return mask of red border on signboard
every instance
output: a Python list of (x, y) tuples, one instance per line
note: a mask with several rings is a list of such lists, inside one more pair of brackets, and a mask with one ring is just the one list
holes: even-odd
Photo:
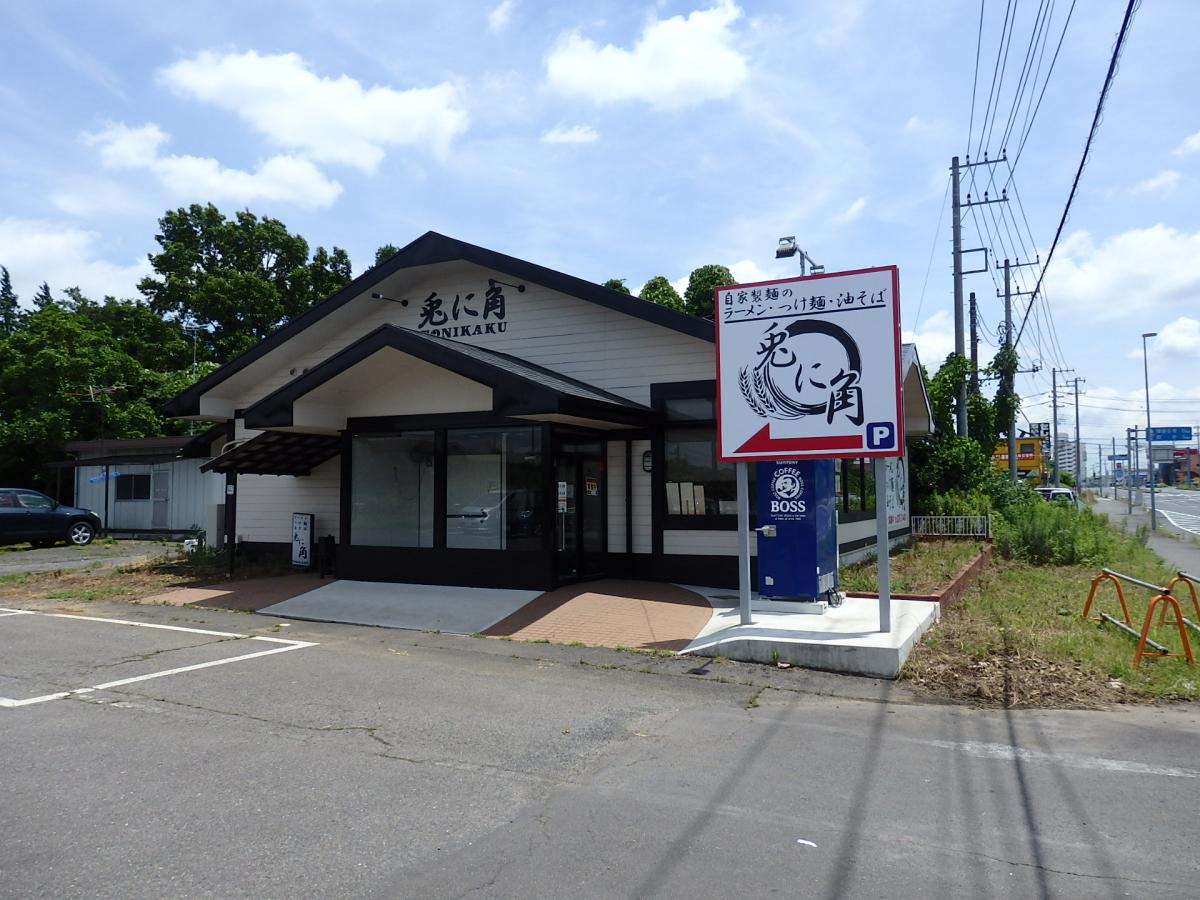
[(802, 459), (878, 457), (900, 457), (904, 455), (904, 427), (901, 370), (901, 334), (898, 265), (889, 265), (850, 270), (716, 287), (713, 291), (716, 364), (716, 393), (717, 455), (719, 460), (725, 462), (750, 461), (771, 461), (797, 458), (794, 448), (790, 453), (782, 450), (777, 454), (725, 456), (723, 444), (721, 385), (721, 324), (719, 292), (726, 289), (756, 287), (801, 281), (812, 281), (829, 278), (889, 271), (892, 278), (893, 302), (893, 330), (896, 394), (896, 420), (898, 431), (895, 451), (875, 451), (847, 448), (846, 452), (828, 453), (803, 453)]

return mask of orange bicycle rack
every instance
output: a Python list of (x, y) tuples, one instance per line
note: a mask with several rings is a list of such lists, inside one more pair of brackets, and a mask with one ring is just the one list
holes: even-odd
[[(1102, 569), (1101, 573), (1092, 580), (1089, 594), (1082, 613), (1082, 618), (1088, 620), (1097, 589), (1101, 583), (1107, 580), (1114, 585), (1122, 611), (1125, 624), (1132, 627), (1132, 623), (1120, 579), (1126, 577), (1107, 569)], [(1098, 618), (1093, 621), (1103, 621)]]
[[(1109, 569), (1104, 569), (1092, 580), (1089, 594), (1082, 613), (1082, 619), (1111, 624), (1138, 640), (1132, 666), (1138, 667), (1146, 653), (1147, 645), (1151, 648), (1154, 658), (1184, 657), (1190, 666), (1195, 664), (1187, 632), (1189, 627), (1200, 633), (1200, 603), (1195, 586), (1198, 579), (1180, 571), (1164, 588)], [(1153, 591), (1154, 595), (1149, 603), (1140, 633), (1133, 629), (1128, 607), (1122, 585), (1123, 581)], [(1183, 652), (1173, 653), (1149, 637), (1155, 611), (1160, 605), (1159, 624), (1165, 626), (1167, 609), (1173, 609), (1175, 619), (1172, 623), (1178, 630)], [(1114, 584), (1124, 619), (1123, 623), (1105, 613), (1099, 613), (1097, 619), (1090, 616), (1097, 589), (1105, 580)], [(1197, 619), (1196, 623), (1184, 618), (1179, 600), (1170, 593), (1178, 582), (1187, 584)]]

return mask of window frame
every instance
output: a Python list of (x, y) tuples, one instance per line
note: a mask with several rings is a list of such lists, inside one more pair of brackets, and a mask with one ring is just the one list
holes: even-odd
[[(116, 479), (117, 483), (114, 487), (114, 502), (147, 502), (151, 500), (153, 494), (152, 473), (148, 472), (144, 473), (136, 472), (132, 473), (120, 473)], [(143, 482), (138, 479), (144, 479), (145, 489), (145, 496), (138, 496), (133, 488)], [(129, 496), (121, 496), (122, 490), (122, 485), (129, 485)]]

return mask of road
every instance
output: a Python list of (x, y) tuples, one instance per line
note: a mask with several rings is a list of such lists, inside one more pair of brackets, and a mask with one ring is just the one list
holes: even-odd
[(1200, 491), (1192, 490), (1182, 490), (1175, 488), (1166, 488), (1156, 493), (1155, 504), (1159, 514), (1178, 530), (1196, 536), (1200, 536)]
[(24, 545), (0, 547), (0, 576), (32, 572), (53, 571), (63, 569), (87, 568), (96, 565), (106, 568), (131, 564), (178, 552), (179, 544), (164, 544), (159, 542), (130, 540), (111, 543), (99, 540), (85, 547), (62, 545), (47, 548), (33, 549)]
[(0, 744), (0, 897), (349, 897), (420, 898), (975, 897), (1197, 897), (1200, 885), (1196, 854), (1200, 711), (1196, 706), (1053, 712), (985, 711), (919, 702), (900, 685), (807, 672), (464, 637), (272, 620), (223, 612), (96, 604), (74, 618), (0, 612)]

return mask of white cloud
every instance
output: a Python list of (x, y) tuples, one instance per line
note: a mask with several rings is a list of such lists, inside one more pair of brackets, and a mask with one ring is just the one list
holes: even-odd
[(85, 295), (98, 299), (104, 296), (137, 297), (136, 284), (140, 278), (151, 273), (149, 261), (144, 257), (124, 266), (97, 258), (97, 233), (45, 221), (3, 217), (0, 221), (0, 263), (9, 268), (14, 289), (20, 296), (24, 305), (29, 305), (38, 286), (46, 280), (56, 296), (66, 287), (79, 286)]
[(576, 125), (571, 127), (557, 126), (544, 133), (541, 138), (542, 142), (561, 144), (582, 144), (595, 142), (599, 136), (598, 132), (590, 126), (582, 125)]
[(587, 98), (600, 104), (635, 99), (663, 108), (684, 108), (732, 95), (747, 77), (746, 58), (734, 48), (736, 41), (730, 27), (741, 15), (741, 10), (729, 0), (721, 0), (714, 7), (663, 20), (651, 18), (631, 50), (608, 44), (600, 46), (577, 31), (563, 34), (546, 60), (549, 85), (565, 95)]
[(1104, 321), (1136, 316), (1142, 317), (1149, 311), (1166, 309), (1184, 303), (1194, 303), (1200, 292), (1200, 232), (1188, 233), (1160, 224), (1148, 228), (1126, 231), (1097, 244), (1086, 230), (1075, 232), (1061, 243), (1045, 277), (1046, 294), (1053, 306), (1088, 315), (1089, 321)]
[(834, 222), (842, 224), (847, 224), (854, 221), (860, 216), (866, 205), (866, 198), (860, 196), (845, 210), (832, 218)]
[(259, 55), (255, 52), (217, 54), (207, 50), (190, 59), (180, 60), (161, 72), (165, 82), (177, 92), (231, 112), (272, 141), (318, 161), (344, 163), (370, 172), (381, 162), (387, 146), (421, 146), (443, 155), (453, 139), (468, 128), (468, 115), (461, 102), (460, 88), (448, 83), (404, 90), (380, 86), (367, 87), (346, 75), (331, 79), (315, 74), (298, 54)]
[(918, 354), (929, 371), (934, 372), (941, 366), (945, 359), (955, 348), (953, 319), (947, 310), (939, 310), (926, 318), (916, 329), (902, 331), (902, 341), (906, 343), (916, 343), (918, 350)]
[(259, 164), (253, 172), (225, 167), (213, 158), (164, 154), (160, 151), (169, 138), (156, 124), (148, 124), (135, 128), (121, 124), (114, 124), (97, 133), (85, 135), (85, 142), (98, 147), (103, 165), (115, 169), (143, 170), (153, 173), (173, 195), (217, 202), (230, 201), (241, 204), (264, 200), (284, 202), (307, 208), (327, 207), (336, 200), (342, 189), (338, 182), (328, 179), (307, 159), (285, 155), (272, 157)]
[(745, 259), (728, 266), (735, 281), (740, 284), (758, 282), (784, 278), (790, 275), (798, 275), (798, 271), (785, 272), (778, 270), (772, 271), (764, 270), (754, 261), (750, 259)]
[(491, 32), (498, 32), (504, 30), (510, 22), (514, 6), (513, 0), (503, 0), (488, 13), (488, 27)]
[(1183, 359), (1200, 359), (1200, 320), (1185, 316), (1181, 316), (1161, 327), (1153, 345), (1154, 352), (1167, 357)]
[(1185, 138), (1174, 151), (1175, 155), (1181, 156), (1188, 155), (1192, 153), (1200, 152), (1200, 131), (1197, 132)]
[(1174, 170), (1165, 170), (1150, 178), (1142, 181), (1130, 188), (1133, 193), (1151, 193), (1155, 192), (1168, 193), (1176, 188), (1182, 179), (1182, 174)]

